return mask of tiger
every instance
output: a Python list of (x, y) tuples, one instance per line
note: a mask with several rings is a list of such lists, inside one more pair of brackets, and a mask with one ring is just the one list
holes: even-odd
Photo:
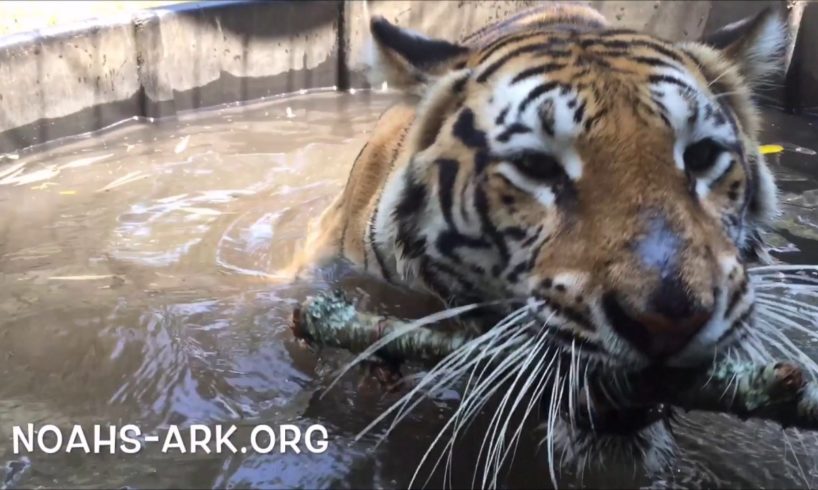
[[(381, 116), (353, 164), (343, 190), (311, 225), (289, 270), (299, 278), (334, 260), (343, 260), (362, 273), (394, 285), (429, 294), (452, 306), (520, 299), (550, 331), (545, 340), (560, 349), (582, 351), (578, 363), (597, 377), (658, 366), (695, 367), (712, 361), (715, 355), (742, 341), (754, 325), (754, 293), (746, 268), (766, 258), (762, 231), (779, 215), (775, 179), (759, 147), (760, 118), (757, 95), (771, 79), (782, 73), (790, 33), (783, 9), (770, 8), (696, 41), (672, 41), (641, 31), (613, 27), (598, 10), (579, 4), (550, 4), (529, 9), (484, 27), (458, 41), (431, 38), (377, 16), (371, 18), (370, 83), (399, 91), (404, 96)], [(658, 438), (655, 422), (630, 424), (627, 431), (645, 438)], [(477, 326), (489, 332), (492, 321)]]

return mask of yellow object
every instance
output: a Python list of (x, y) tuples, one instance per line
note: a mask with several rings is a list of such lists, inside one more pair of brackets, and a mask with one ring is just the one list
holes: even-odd
[(62, 195), (75, 195), (77, 192), (74, 190), (66, 190), (64, 191), (60, 191), (59, 194)]
[(763, 154), (771, 154), (780, 153), (784, 150), (783, 146), (771, 144), (772, 145), (761, 145), (758, 150)]
[(50, 280), (73, 281), (98, 280), (116, 277), (113, 275), (77, 275), (75, 276), (54, 276), (47, 278)]

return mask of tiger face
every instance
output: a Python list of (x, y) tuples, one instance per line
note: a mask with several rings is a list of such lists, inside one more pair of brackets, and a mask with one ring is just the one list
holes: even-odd
[(417, 114), (404, 144), (407, 161), (387, 184), (381, 218), (396, 246), (397, 266), (407, 281), (419, 283), (446, 299), (464, 302), (514, 298), (529, 300), (560, 344), (580, 346), (584, 355), (615, 367), (635, 369), (655, 364), (686, 366), (711, 360), (716, 350), (737, 340), (752, 325), (753, 293), (744, 267), (760, 249), (759, 229), (776, 214), (775, 184), (757, 145), (758, 120), (751, 92), (779, 69), (788, 33), (784, 19), (773, 10), (728, 28), (709, 42), (672, 43), (647, 34), (607, 27), (603, 18), (588, 7), (572, 6), (531, 11), (480, 31), (460, 44), (423, 37), (376, 18), (371, 27), (383, 79), (418, 96)]

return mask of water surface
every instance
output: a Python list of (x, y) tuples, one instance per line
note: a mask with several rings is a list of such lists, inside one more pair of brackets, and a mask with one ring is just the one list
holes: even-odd
[[(319, 212), (338, 190), (379, 115), (393, 99), (377, 93), (343, 94), (317, 93), (223, 108), (153, 125), (132, 124), (86, 139), (3, 161), (0, 165), (0, 440), (0, 461), (5, 462), (4, 484), (10, 487), (292, 487), (385, 488), (406, 486), (420, 458), (458, 402), (454, 390), (422, 404), (382, 445), (375, 447), (376, 433), (353, 444), (352, 437), (397, 398), (363, 382), (359, 372), (350, 373), (332, 390), (321, 396), (349, 355), (306, 349), (291, 337), (287, 324), (294, 303), (321, 284), (288, 287), (270, 284), (262, 275), (285, 265), (308, 220)], [(793, 487), (815, 482), (818, 444), (765, 423), (742, 423), (721, 415), (684, 415), (676, 430), (682, 447), (677, 463), (664, 475), (646, 475), (629, 467), (589, 471), (583, 485), (596, 488), (695, 486)], [(33, 454), (26, 457), (12, 455), (11, 426), (29, 422), (61, 424), (137, 424), (146, 432), (161, 431), (170, 424), (239, 424), (248, 431), (254, 424), (323, 424), (330, 431), (331, 445), (323, 454), (167, 455), (150, 445), (138, 455)], [(770, 234), (776, 258), (786, 262), (818, 263), (818, 183), (815, 123), (769, 112), (764, 142), (785, 144), (785, 152), (772, 158), (783, 191), (784, 213), (778, 230)], [(532, 428), (525, 435), (503, 486), (533, 488), (550, 486), (543, 452), (537, 450), (538, 433)], [(454, 484), (470, 484), (484, 420), (463, 440), (454, 462)], [(560, 481), (567, 487), (581, 484), (567, 472)], [(358, 292), (365, 298), (374, 293), (364, 286)], [(408, 306), (392, 297), (392, 305)]]

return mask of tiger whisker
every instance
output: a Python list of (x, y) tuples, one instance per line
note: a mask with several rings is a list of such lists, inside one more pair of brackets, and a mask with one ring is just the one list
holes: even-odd
[[(491, 487), (496, 489), (497, 483), (497, 479), (500, 469), (501, 460), (500, 455), (504, 445), (509, 422), (513, 415), (515, 410), (523, 398), (527, 395), (531, 384), (538, 374), (536, 370), (526, 378), (526, 382), (521, 386), (519, 390), (514, 390), (517, 384), (527, 373), (528, 365), (535, 360), (535, 355), (541, 354), (542, 349), (540, 344), (532, 350), (531, 354), (519, 368), (517, 376), (512, 382), (506, 394), (501, 402), (501, 405), (494, 417), (502, 417), (505, 412), (505, 407), (512, 392), (517, 391), (517, 396), (514, 402), (508, 410), (501, 426), (499, 420), (495, 428), (494, 435), (488, 449), (486, 458), (487, 468), (493, 467), (491, 473), (493, 482)], [(485, 472), (483, 480), (484, 485), (486, 483), (488, 472)], [(542, 364), (543, 357), (542, 355), (538, 365)]]
[(456, 420), (455, 434), (460, 430), (469, 426), (473, 420), (472, 415), (476, 413), (500, 387), (499, 383), (491, 385), (495, 377), (481, 378), (491, 363), (490, 360), (483, 365), (483, 369), (478, 377), (481, 381), (475, 387), (471, 388), (471, 379), (474, 375), (474, 370), (479, 366), (475, 365), (470, 376), (470, 380), (465, 393), (463, 401), (455, 414), (454, 419), (461, 417), (461, 420)]
[(778, 328), (789, 328), (796, 332), (803, 334), (808, 338), (814, 340), (818, 340), (818, 335), (797, 322), (788, 315), (787, 312), (782, 311), (775, 306), (762, 304), (758, 304), (756, 309), (757, 311), (757, 317), (766, 320), (775, 322), (775, 326)]
[(742, 350), (746, 357), (752, 361), (756, 361), (763, 362), (763, 355), (761, 348), (758, 344), (758, 338), (752, 330), (748, 330), (743, 338), (741, 343), (738, 347)]
[(814, 376), (818, 375), (818, 364), (814, 361), (793, 343), (791, 339), (790, 339), (779, 330), (775, 328), (765, 320), (758, 318), (762, 325), (762, 326), (768, 329), (764, 334), (773, 335), (788, 349), (781, 349), (782, 354), (796, 358), (810, 374)]
[[(515, 370), (511, 367), (521, 357), (526, 353), (526, 348), (527, 343), (520, 346), (507, 356), (507, 358), (495, 368), (495, 372), (477, 387), (479, 388), (483, 385), (490, 386), (490, 383), (496, 380), (495, 389), (504, 383), (515, 374)], [(429, 456), (448, 429), (458, 418), (453, 415), (438, 433), (424, 454), (417, 466), (409, 485), (410, 488), (417, 477), (420, 470)], [(464, 408), (464, 404), (460, 404), (455, 414)], [(429, 476), (434, 472), (434, 468)], [(504, 373), (506, 375), (501, 377)]]
[(795, 448), (792, 444), (786, 432), (787, 431), (782, 431), (782, 434), (785, 445), (785, 452), (784, 456), (786, 459), (786, 448), (789, 447), (799, 473), (799, 476), (806, 486), (808, 488), (810, 488), (809, 481), (798, 457)]
[[(498, 424), (498, 430), (496, 436), (493, 440), (493, 444), (487, 453), (487, 468), (491, 469), (491, 487), (496, 489), (499, 475), (503, 460), (502, 455), (513, 446), (506, 444), (506, 435), (509, 423), (512, 418), (516, 408), (529, 392), (527, 386), (519, 391), (512, 406), (508, 410), (507, 414), (504, 418), (502, 425)], [(488, 470), (484, 475), (484, 482), (487, 480)], [(524, 423), (525, 413), (521, 422)], [(506, 451), (502, 451), (505, 447)], [(529, 385), (530, 382), (525, 384)]]
[[(455, 423), (455, 419), (453, 416), (438, 433), (436, 437), (429, 446), (426, 452), (417, 467), (413, 476), (412, 483), (418, 475), (420, 470), (428, 457), (440, 441), (443, 436), (447, 431), (449, 427)], [(445, 447), (436, 461), (423, 486), (427, 485), (444, 454), (447, 452)], [(505, 371), (505, 376), (501, 377), (498, 382), (501, 384), (506, 382), (514, 374), (513, 371)], [(450, 437), (446, 447), (448, 447), (449, 443), (454, 443), (453, 439)]]
[(484, 390), (479, 386), (466, 396), (462, 404), (463, 410), (458, 410), (452, 420), (455, 425), (448, 443), (444, 450), (448, 452), (450, 462), (453, 456), (454, 444), (460, 431), (470, 426), (478, 412), (499, 389), (501, 384), (507, 381), (514, 373), (509, 371), (508, 375), (501, 380), (494, 386)]
[[(535, 344), (521, 364), (516, 367), (516, 374), (505, 394), (502, 398), (499, 406), (492, 417), (489, 427), (484, 436), (478, 455), (477, 466), (479, 463), (487, 440), (489, 445), (486, 449), (486, 465), (487, 471), (484, 472), (483, 481), (483, 487), (486, 487), (487, 479), (489, 474), (488, 470), (492, 464), (496, 447), (502, 443), (503, 433), (498, 434), (498, 431), (502, 432), (501, 421), (505, 412), (506, 406), (513, 392), (515, 387), (525, 373), (525, 371), (533, 360), (535, 355), (540, 351), (540, 346), (536, 344), (534, 337), (531, 342)], [(497, 471), (491, 471), (492, 474)]]
[[(512, 442), (509, 448), (514, 447), (514, 451), (511, 456), (512, 461), (516, 456), (517, 441), (521, 435), (525, 420), (532, 410), (534, 406), (538, 403), (548, 385), (546, 378), (550, 373), (550, 367), (559, 354), (557, 351), (551, 358), (549, 366), (544, 369), (538, 381), (537, 388), (530, 398), (529, 404), (526, 408), (523, 418), (518, 426), (517, 430), (512, 438)], [(503, 457), (502, 463), (508, 455), (508, 448)]]
[(576, 379), (577, 373), (574, 371), (579, 369), (577, 364), (579, 359), (576, 350), (576, 341), (573, 339), (571, 343), (568, 384), (568, 401), (569, 419), (570, 427), (572, 432), (576, 424), (575, 421), (575, 404), (576, 392), (575, 388), (577, 384)]
[(787, 264), (774, 264), (770, 265), (755, 266), (748, 268), (748, 272), (752, 274), (771, 271), (777, 272), (786, 271), (813, 271), (818, 272), (818, 265), (808, 264), (799, 264), (795, 265)]
[[(808, 434), (803, 431), (799, 430), (795, 430), (794, 433), (797, 439), (802, 451), (806, 454), (810, 454), (812, 451), (809, 450), (807, 446), (806, 437), (811, 437), (813, 447), (818, 441), (814, 434)], [(817, 459), (813, 458), (813, 469), (810, 473), (813, 477), (813, 479), (806, 479), (805, 482), (807, 488), (812, 488), (815, 486), (812, 482), (814, 481), (815, 470), (816, 466), (816, 460)]]
[(777, 312), (775, 306), (772, 307), (767, 304), (758, 304), (756, 309), (758, 316), (767, 317), (780, 323), (780, 326), (785, 326), (802, 333), (813, 339), (817, 339), (816, 333), (811, 331), (802, 325), (794, 321), (790, 318), (778, 311)]
[[(561, 354), (560, 349), (555, 349), (547, 366), (543, 370), (541, 367), (547, 358), (547, 352), (543, 355), (538, 365), (533, 374), (529, 377), (529, 381), (523, 389), (523, 393), (528, 393), (530, 389), (530, 383), (535, 381), (536, 373), (538, 369), (542, 369), (542, 374), (539, 378), (539, 382), (535, 384), (536, 388), (530, 397), (529, 402), (524, 411), (517, 429), (502, 456), (496, 464), (495, 475), (495, 487), (496, 485), (496, 476), (503, 463), (507, 459), (509, 452), (513, 450), (513, 454), (516, 455), (517, 444), (523, 428), (528, 416), (535, 405), (540, 399), (544, 391), (550, 384), (545, 380), (551, 373), (555, 362)], [(506, 422), (505, 426), (507, 426), (515, 407), (513, 407), (509, 412), (509, 417)], [(548, 333), (545, 329), (543, 333)], [(517, 401), (521, 400), (520, 396)]]
[(515, 300), (503, 300), (469, 304), (453, 308), (448, 308), (413, 321), (385, 336), (372, 344), (366, 349), (357, 355), (353, 360), (346, 364), (331, 382), (321, 395), (321, 398), (334, 387), (349, 370), (364, 361), (368, 359), (384, 346), (402, 336), (427, 325), (453, 318), (482, 307), (509, 303)]
[(772, 293), (787, 291), (797, 291), (803, 294), (813, 294), (818, 288), (818, 280), (812, 278), (795, 276), (779, 276), (778, 273), (775, 277), (769, 276), (761, 276), (752, 277), (750, 282), (753, 284), (753, 290), (766, 293)]
[[(477, 366), (475, 366), (475, 369), (473, 369), (471, 374), (467, 383), (465, 392), (470, 395), (472, 393), (481, 391), (479, 386), (474, 389), (470, 389), (470, 388), (475, 377), (475, 370)], [(492, 379), (490, 378), (486, 380), (481, 378), (490, 365), (490, 363), (485, 363), (481, 372), (478, 376), (477, 374), (477, 379), (482, 379), (481, 383), (488, 385)], [(468, 404), (464, 399), (464, 403), (460, 405), (465, 409)], [(464, 420), (464, 423), (470, 423), (470, 420)], [(467, 412), (465, 412), (466, 415), (471, 415)]]
[(562, 397), (563, 388), (562, 379), (560, 375), (561, 370), (559, 366), (561, 363), (561, 358), (558, 362), (558, 367), (555, 373), (555, 378), (551, 395), (547, 420), (547, 450), (549, 474), (554, 487), (558, 487), (555, 467), (554, 452), (554, 436), (558, 413), (559, 408)]
[[(737, 382), (737, 376), (734, 374), (730, 380), (726, 384), (725, 388), (721, 394), (719, 398), (720, 400), (724, 398), (730, 390), (733, 384), (733, 383)], [(734, 358), (735, 351), (731, 349), (730, 353), (728, 355), (732, 364), (736, 362)]]
[(756, 336), (751, 333), (745, 339), (741, 346), (748, 356), (750, 360), (761, 364), (772, 359), (772, 357)]
[[(800, 279), (814, 282), (817, 278), (813, 275), (818, 272), (809, 267), (805, 267), (789, 268), (788, 266), (772, 265), (758, 267), (770, 267), (770, 269), (761, 270), (757, 269), (748, 270), (749, 277), (754, 280), (761, 281), (777, 282), (783, 279)], [(779, 269), (775, 269), (775, 267), (786, 267)]]
[(584, 384), (585, 394), (587, 402), (586, 404), (587, 412), (587, 417), (590, 422), (592, 432), (595, 430), (594, 419), (592, 415), (592, 411), (590, 389), (590, 385), (588, 377), (588, 370), (589, 366), (587, 365), (583, 376), (584, 380)]
[[(453, 434), (431, 471), (430, 478), (439, 464), (447, 448), (452, 448), (457, 433), (460, 429), (463, 421), (470, 421), (471, 415), (480, 409), (494, 392), (514, 374), (513, 364), (526, 352), (528, 345), (537, 339), (533, 338), (517, 347), (513, 352), (509, 353), (504, 361), (495, 366), (491, 361), (499, 354), (508, 351), (506, 344), (496, 349), (492, 356), (487, 356), (484, 352), (476, 362), (472, 362), (464, 367), (472, 370), (465, 392), (463, 401), (432, 443), (417, 468), (413, 480), (415, 478), (431, 452), (451, 425), (456, 425)], [(485, 361), (481, 375), (491, 363), (494, 369), (490, 376), (484, 379), (473, 389), (469, 389), (474, 376), (475, 371), (479, 366), (481, 361)], [(525, 328), (521, 328), (511, 338), (518, 336), (525, 332)], [(447, 472), (451, 459), (451, 453), (447, 463)], [(513, 326), (513, 321), (508, 323)]]
[(735, 383), (730, 382), (733, 386), (733, 392), (731, 398), (730, 404), (732, 405), (735, 401), (736, 397), (737, 397), (740, 386), (740, 384), (737, 379), (737, 375), (734, 375)]
[(790, 298), (782, 297), (766, 293), (756, 293), (756, 302), (766, 305), (782, 307), (786, 305), (793, 307), (791, 311), (800, 315), (803, 313), (799, 310), (805, 310), (810, 313), (818, 314), (818, 305), (815, 305), (798, 300), (794, 298)]
[(730, 72), (732, 68), (727, 68), (729, 69), (726, 69), (719, 75), (709, 82), (707, 85), (708, 88), (712, 86), (716, 83), (722, 78)]
[(774, 349), (780, 354), (786, 357), (792, 355), (791, 351), (787, 347), (777, 340), (773, 338), (771, 333), (766, 332), (762, 330), (755, 330), (754, 335), (758, 336), (761, 340)]
[(733, 95), (743, 93), (740, 91), (728, 91), (724, 92), (721, 92), (717, 94), (714, 95), (714, 99), (718, 100), (720, 98)]
[[(496, 340), (500, 333), (515, 326), (511, 321), (506, 327), (497, 329), (498, 333), (488, 339), (489, 343), (477, 357), (471, 357), (472, 352), (482, 345), (486, 340), (465, 346), (452, 354), (452, 359), (448, 362), (440, 364), (427, 374), (419, 384), (374, 421), (372, 425), (379, 422), (393, 411), (393, 407), (398, 410), (388, 430), (387, 435), (418, 405), (423, 401), (423, 397), (419, 396), (407, 407), (413, 397), (419, 394), (424, 385), (433, 381), (440, 374), (444, 375), (426, 392), (429, 396), (439, 389), (450, 385), (470, 368), (479, 364), (486, 360), (492, 360), (498, 355), (507, 351), (518, 341), (518, 337), (523, 336), (524, 329), (520, 329), (517, 333), (499, 345), (491, 348), (491, 341)], [(451, 365), (455, 365), (454, 369), (444, 372)], [(506, 364), (512, 361), (507, 360)]]
[[(484, 334), (468, 342), (442, 361), (426, 374), (413, 391), (417, 393), (427, 384), (432, 382), (439, 375), (445, 375), (445, 377), (438, 380), (437, 384), (426, 392), (434, 393), (437, 388), (446, 386), (448, 381), (462, 371), (473, 365), (479, 364), (483, 359), (492, 359), (504, 350), (509, 348), (516, 342), (525, 336), (525, 328), (517, 329), (510, 337), (504, 337), (508, 332), (519, 325), (520, 321), (524, 320), (527, 315), (526, 306), (510, 313), (498, 322), (496, 326)], [(478, 357), (474, 357), (473, 353), (480, 349)], [(446, 370), (455, 367), (455, 369), (447, 371)]]
[[(804, 320), (813, 320), (812, 316), (804, 307), (782, 302), (776, 302), (771, 299), (765, 298), (758, 298), (756, 301), (756, 306), (771, 311), (778, 313), (794, 320), (799, 319)], [(816, 333), (810, 335), (810, 337), (815, 337)]]
[[(467, 383), (467, 388), (464, 392), (470, 393), (474, 391), (480, 391), (478, 390), (470, 390), (469, 388), (475, 376), (474, 375), (474, 370), (472, 370), (472, 372)], [(482, 377), (485, 372), (489, 367), (489, 363), (488, 363), (483, 366), (483, 370), (481, 372), (477, 377), (477, 379), (481, 379), (484, 383), (487, 380), (482, 380)], [(465, 401), (463, 405), (466, 405)], [(550, 320), (550, 316), (548, 320)]]
[[(497, 380), (496, 385), (487, 390), (483, 394), (483, 390), (475, 390), (476, 394), (469, 396), (460, 407), (466, 406), (465, 410), (471, 413), (463, 414), (459, 407), (456, 413), (457, 417), (453, 416), (439, 433), (437, 437), (430, 446), (427, 452), (428, 454), (436, 446), (439, 440), (448, 429), (449, 426), (455, 425), (453, 432), (437, 460), (435, 467), (438, 465), (443, 455), (448, 453), (448, 461), (452, 461), (454, 444), (456, 441), (456, 433), (462, 425), (464, 420), (470, 420), (471, 415), (476, 415), (479, 411), (496, 392), (500, 386), (507, 382), (516, 373), (512, 368), (504, 371), (504, 375)], [(427, 481), (428, 481), (435, 469), (433, 469)]]
[[(511, 313), (493, 329), (485, 334), (470, 341), (449, 355), (422, 378), (420, 382), (409, 392), (388, 408), (357, 435), (355, 440), (357, 440), (368, 432), (392, 413), (398, 411), (395, 419), (381, 439), (382, 441), (389, 434), (405, 415), (418, 405), (424, 398), (420, 396), (407, 410), (406, 405), (428, 384), (437, 379), (437, 383), (427, 390), (427, 394), (436, 392), (440, 387), (445, 385), (449, 379), (455, 377), (473, 364), (478, 363), (492, 351), (484, 351), (481, 356), (469, 359), (469, 355), (484, 343), (490, 343), (500, 337), (506, 331), (515, 326), (515, 322), (523, 318), (523, 307), (521, 309)], [(509, 346), (515, 338), (512, 337), (499, 346), (494, 348), (495, 353)], [(442, 378), (437, 377), (441, 375), (446, 375)], [(521, 330), (518, 334), (522, 334)]]

